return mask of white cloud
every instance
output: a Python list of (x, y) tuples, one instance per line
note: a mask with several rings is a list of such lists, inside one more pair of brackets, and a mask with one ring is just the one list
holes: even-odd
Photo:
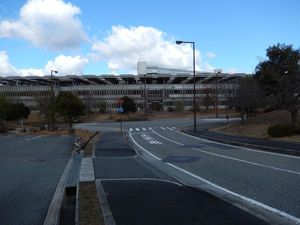
[(237, 69), (235, 68), (230, 68), (226, 71), (230, 74), (232, 74), (237, 73)]
[(49, 49), (67, 49), (77, 47), (84, 41), (87, 40), (87, 36), (83, 30), (81, 22), (77, 17), (80, 13), (80, 9), (70, 3), (66, 3), (62, 0), (28, 0), (20, 11), (18, 20), (4, 20), (0, 21), (0, 37), (5, 38), (21, 38), (33, 43), (36, 46)]
[(56, 75), (81, 75), (83, 71), (83, 67), (90, 61), (86, 58), (81, 56), (68, 56), (60, 55), (56, 57), (53, 61), (48, 61), (44, 69), (32, 68), (26, 68), (18, 69), (12, 65), (9, 61), (9, 57), (5, 51), (0, 51), (0, 76), (38, 76), (49, 75), (51, 70), (57, 70), (60, 72)]
[(83, 72), (83, 67), (90, 61), (86, 58), (81, 56), (71, 56), (59, 55), (52, 61), (48, 61), (48, 62), (45, 67), (45, 71), (57, 70), (59, 75), (66, 75), (64, 74), (71, 75), (81, 75)]
[[(127, 70), (129, 71), (136, 70), (137, 62), (140, 61), (147, 61), (148, 65), (163, 66), (173, 68), (192, 69), (192, 46), (188, 44), (176, 45), (174, 40), (166, 40), (165, 35), (162, 31), (152, 27), (145, 27), (143, 26), (126, 28), (122, 26), (113, 26), (107, 37), (102, 41), (98, 40), (93, 44), (92, 49), (98, 56), (100, 60), (108, 61), (108, 66), (111, 71)], [(196, 70), (202, 70), (211, 69), (209, 65), (200, 66), (202, 65), (200, 52), (196, 49)]]
[(17, 71), (16, 68), (15, 68), (10, 64), (8, 55), (7, 54), (5, 51), (0, 51), (0, 75), (4, 76), (13, 75), (17, 75)]
[(206, 58), (211, 59), (215, 58), (216, 56), (216, 54), (212, 52), (206, 52), (205, 54)]

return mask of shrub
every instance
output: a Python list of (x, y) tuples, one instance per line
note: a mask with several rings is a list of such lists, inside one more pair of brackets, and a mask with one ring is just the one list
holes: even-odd
[(174, 112), (176, 110), (172, 107), (168, 107), (167, 110), (169, 112)]
[(270, 135), (272, 137), (279, 137), (290, 136), (296, 134), (297, 131), (296, 128), (291, 125), (275, 125), (268, 128), (268, 135)]

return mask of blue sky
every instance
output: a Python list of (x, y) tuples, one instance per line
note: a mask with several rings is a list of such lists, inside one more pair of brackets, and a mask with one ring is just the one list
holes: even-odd
[(212, 71), (219, 68), (226, 72), (239, 72), (252, 73), (260, 60), (265, 58), (265, 51), (268, 46), (278, 43), (292, 44), (296, 48), (300, 48), (300, 0), (253, 0), (249, 1), (235, 0), (187, 0), (180, 4), (176, 1), (167, 0), (163, 1), (153, 0), (144, 2), (138, 1), (110, 1), (74, 0), (70, 1), (56, 0), (1, 0), (0, 5), (0, 76), (17, 75), (39, 75), (48, 74), (51, 69), (58, 69), (60, 75), (71, 74), (136, 73), (136, 67), (137, 61), (147, 61), (148, 64), (175, 68), (192, 68), (192, 50), (190, 45), (176, 45), (174, 41), (179, 40), (195, 41), (197, 50), (196, 55), (197, 70), (206, 71)]

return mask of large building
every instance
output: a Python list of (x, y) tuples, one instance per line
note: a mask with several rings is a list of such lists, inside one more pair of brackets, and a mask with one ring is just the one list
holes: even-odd
[[(138, 75), (127, 74), (117, 75), (90, 75), (76, 76), (72, 75), (62, 76), (45, 76), (41, 77), (35, 76), (20, 77), (14, 76), (0, 77), (0, 95), (15, 102), (22, 102), (34, 111), (39, 111), (39, 100), (51, 94), (52, 87), (56, 94), (61, 91), (72, 92), (80, 97), (85, 103), (88, 109), (96, 112), (100, 101), (105, 101), (107, 105), (107, 110), (115, 110), (119, 98), (126, 96), (133, 98), (137, 105), (141, 110), (146, 106), (148, 110), (166, 110), (170, 107), (175, 107), (178, 101), (186, 110), (191, 109), (193, 105), (193, 97), (194, 77), (191, 71), (171, 69), (156, 67), (148, 67), (143, 64), (138, 70)], [(208, 73), (196, 72), (195, 81), (195, 86), (197, 103), (201, 108), (203, 98), (208, 96), (212, 99), (217, 100), (219, 107), (224, 107), (227, 102), (223, 91), (232, 89), (240, 78), (247, 74)]]

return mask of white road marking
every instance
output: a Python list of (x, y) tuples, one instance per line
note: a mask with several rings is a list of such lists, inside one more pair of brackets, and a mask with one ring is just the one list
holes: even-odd
[(184, 146), (184, 144), (180, 143), (165, 137), (161, 135), (153, 130), (152, 129), (153, 133), (154, 133), (161, 137), (162, 138), (169, 141), (179, 145), (182, 146)]
[(271, 166), (265, 165), (262, 164), (249, 161), (240, 159), (227, 156), (210, 152), (196, 148), (191, 148), (197, 151), (199, 151), (208, 154), (213, 155), (215, 156), (224, 158), (245, 163), (253, 165), (267, 168), (280, 171), (294, 174), (299, 175), (300, 175), (300, 172), (284, 169)]
[(144, 148), (136, 142), (134, 138), (133, 138), (131, 133), (129, 131), (129, 135), (131, 139), (134, 143), (136, 145), (141, 149), (147, 153), (147, 154), (160, 161), (162, 160), (156, 156)]
[(33, 137), (29, 138), (27, 138), (23, 141), (29, 141), (43, 137), (42, 135)]
[[(265, 209), (276, 214), (288, 219), (298, 224), (300, 224), (300, 218), (295, 217), (278, 209), (272, 207), (265, 204), (239, 194), (218, 185), (198, 176), (188, 171), (174, 165), (170, 163), (165, 163), (168, 165), (180, 171), (197, 179), (206, 183), (211, 186), (216, 188), (243, 200), (248, 203)], [(160, 161), (162, 161), (163, 160), (153, 154), (149, 151), (137, 143), (130, 133), (129, 134), (129, 135), (131, 139), (134, 143), (137, 146), (149, 155), (156, 159)]]
[(163, 127), (159, 127), (163, 130), (167, 130)]
[(176, 130), (176, 127), (171, 127), (175, 130)]
[(278, 209), (272, 207), (265, 204), (239, 194), (222, 187), (205, 179), (198, 176), (188, 171), (174, 165), (170, 163), (165, 163), (172, 167), (195, 178), (204, 182), (227, 193), (231, 194), (231, 195), (241, 199), (253, 205), (255, 205), (270, 211), (276, 214), (286, 218), (298, 224), (300, 224), (300, 218), (295, 217)]
[(273, 155), (280, 156), (288, 158), (291, 158), (300, 159), (300, 156), (295, 156), (282, 154), (278, 153), (270, 152), (259, 150), (252, 149), (245, 147), (233, 145), (222, 143), (205, 139), (201, 138), (191, 135), (176, 130), (175, 132), (176, 132), (183, 135), (187, 136), (194, 139), (203, 141), (208, 143), (212, 143), (225, 146), (234, 148), (239, 149), (243, 149), (248, 151), (257, 152), (257, 153)]
[(134, 130), (131, 128), (129, 128), (129, 131), (132, 132)]
[(169, 127), (166, 127), (167, 129), (173, 131), (173, 129)]
[(146, 128), (142, 128), (143, 132), (144, 131), (148, 130)]
[(135, 128), (136, 131), (140, 131), (140, 129), (139, 128)]

